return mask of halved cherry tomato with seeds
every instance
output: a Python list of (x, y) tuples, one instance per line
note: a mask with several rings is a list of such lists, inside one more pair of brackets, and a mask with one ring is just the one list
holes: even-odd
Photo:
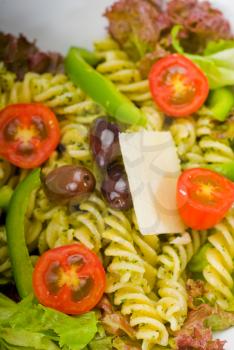
[(68, 245), (49, 250), (40, 257), (35, 267), (33, 275), (33, 286), (35, 294), (41, 304), (55, 309), (68, 314), (81, 314), (90, 311), (100, 300), (104, 292), (106, 284), (105, 279), (105, 272), (100, 260), (96, 254), (81, 244), (76, 244)]
[(165, 114), (174, 117), (185, 117), (197, 111), (204, 103), (208, 96), (209, 88), (208, 80), (205, 75), (198, 66), (197, 66), (190, 60), (182, 55), (177, 54), (173, 54), (161, 59), (154, 64), (149, 75), (149, 81), (151, 93), (156, 103)]
[(178, 179), (177, 188), (177, 203), (179, 212), (182, 219), (187, 226), (199, 230), (208, 229), (219, 223), (223, 218), (234, 202), (234, 183), (221, 175), (208, 169), (198, 168), (195, 168), (184, 171)]
[(0, 154), (4, 157), (11, 163), (21, 168), (29, 169), (39, 166), (48, 159), (50, 155), (58, 145), (60, 137), (60, 133), (59, 124), (54, 113), (50, 109), (43, 105), (39, 104), (15, 104), (13, 105), (9, 105), (0, 112)]

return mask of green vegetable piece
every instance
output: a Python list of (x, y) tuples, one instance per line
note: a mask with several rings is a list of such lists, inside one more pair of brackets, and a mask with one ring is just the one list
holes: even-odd
[(81, 55), (79, 49), (73, 47), (69, 51), (65, 61), (65, 65), (66, 71), (71, 80), (96, 102), (105, 108), (106, 112), (121, 122), (129, 124), (134, 124), (145, 125), (146, 119), (143, 113), (127, 98), (117, 90), (113, 83), (99, 73), (84, 60)]
[(215, 312), (205, 320), (205, 322), (206, 326), (211, 328), (213, 332), (214, 331), (221, 331), (229, 328), (233, 326), (234, 326), (234, 313), (231, 312), (227, 312), (220, 309), (219, 309)]
[(230, 88), (226, 87), (224, 87), (211, 91), (211, 92), (208, 99), (207, 105), (204, 109), (204, 113), (214, 119), (218, 120), (222, 122), (226, 120), (229, 116), (234, 106), (234, 96), (233, 92)]
[(220, 39), (222, 40), (214, 41), (209, 41), (206, 48), (205, 47), (204, 54), (205, 56), (214, 54), (218, 52), (223, 51), (227, 49), (234, 48), (234, 40), (228, 40)]
[(234, 182), (234, 161), (232, 161), (232, 162), (216, 164), (213, 164), (203, 165), (203, 167), (214, 171), (228, 178), (232, 181)]
[(89, 312), (85, 314), (81, 315), (77, 317), (71, 317), (64, 314), (55, 310), (44, 307), (42, 307), (44, 311), (44, 320), (45, 324), (49, 325), (49, 328), (53, 329), (55, 333), (59, 335), (59, 344), (61, 347), (66, 346), (70, 349), (75, 350), (79, 350), (84, 348), (94, 337), (97, 331), (97, 320), (95, 312)]
[(2, 321), (3, 322), (15, 313), (17, 308), (16, 305), (16, 303), (4, 295), (0, 293), (0, 325)]
[(96, 54), (95, 53), (88, 50), (84, 48), (77, 47), (77, 53), (78, 51), (80, 55), (89, 65), (94, 66), (95, 66), (102, 61), (102, 58), (101, 58)]
[(171, 35), (172, 45), (176, 52), (180, 53), (178, 54), (183, 54), (184, 52), (184, 50), (181, 45), (179, 40), (178, 35), (181, 29), (183, 29), (183, 26), (178, 24), (178, 25), (173, 26), (172, 30), (171, 31)]
[(103, 350), (103, 349), (107, 350), (111, 350), (113, 349), (112, 344), (112, 338), (110, 337), (106, 337), (104, 338), (103, 338), (91, 341), (91, 343), (89, 345), (89, 349), (92, 350)]
[[(93, 340), (97, 331), (97, 318), (95, 312), (89, 312), (85, 314), (74, 317), (66, 315), (56, 310), (48, 308), (36, 303), (31, 294), (19, 303), (15, 303), (0, 293), (0, 350), (1, 348), (1, 342), (7, 341), (11, 350), (11, 346), (21, 346), (28, 350), (35, 349), (55, 349), (78, 350), (85, 349), (88, 344)], [(26, 335), (27, 339), (24, 339)]]
[(10, 186), (6, 185), (0, 188), (0, 208), (6, 211), (8, 207), (9, 203), (13, 193), (13, 189)]
[(211, 248), (213, 246), (209, 243), (206, 243), (206, 244), (202, 246), (198, 252), (193, 256), (188, 265), (188, 267), (191, 272), (198, 273), (202, 272), (207, 265), (208, 263), (206, 256), (207, 250)]
[(171, 34), (172, 38), (172, 44), (176, 52), (183, 54), (197, 64), (206, 75), (208, 79), (210, 89), (215, 89), (220, 88), (226, 86), (234, 86), (234, 50), (233, 43), (228, 42), (228, 43), (220, 45), (216, 45), (211, 48), (212, 49), (208, 48), (206, 52), (206, 56), (197, 55), (193, 54), (188, 54), (184, 53), (183, 47), (181, 45), (178, 38), (178, 34), (181, 28), (181, 27), (177, 25), (173, 27)]
[(7, 240), (14, 278), (18, 292), (22, 299), (32, 293), (33, 293), (32, 278), (33, 267), (29, 255), (25, 239), (25, 233), (24, 229), (25, 215), (28, 205), (31, 192), (40, 186), (40, 169), (36, 169), (22, 182), (17, 187), (14, 192), (9, 205), (6, 221), (6, 226)]
[[(29, 349), (42, 350), (58, 350), (60, 349), (55, 343), (50, 340), (42, 333), (34, 333), (23, 329), (3, 328), (0, 327), (0, 337), (1, 337), (0, 341), (3, 339), (7, 344), (11, 344), (11, 348), (10, 346), (9, 349), (21, 349), (19, 348), (26, 350), (26, 349), (31, 350)], [(0, 347), (2, 349), (8, 349), (8, 346), (2, 348)]]

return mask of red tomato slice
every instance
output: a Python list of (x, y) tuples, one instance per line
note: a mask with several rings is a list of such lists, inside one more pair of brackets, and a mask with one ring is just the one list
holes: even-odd
[(149, 81), (151, 93), (156, 103), (165, 114), (174, 117), (185, 117), (197, 111), (204, 103), (207, 98), (209, 91), (209, 87), (208, 80), (202, 71), (192, 61), (181, 55), (177, 54), (173, 54), (161, 59), (154, 64), (149, 75)]
[(60, 133), (59, 124), (54, 113), (50, 109), (43, 105), (39, 104), (16, 104), (8, 106), (0, 112), (0, 154), (4, 157), (11, 163), (21, 168), (29, 169), (39, 166), (48, 159), (59, 143), (60, 137)]
[(103, 294), (106, 286), (105, 279), (105, 271), (99, 259), (96, 254), (81, 244), (72, 244), (49, 250), (40, 257), (35, 267), (33, 275), (33, 286), (35, 294), (41, 304), (55, 309), (68, 314), (81, 314), (87, 312), (96, 306)]
[(187, 226), (198, 230), (209, 229), (221, 221), (234, 202), (234, 184), (226, 178), (208, 169), (195, 168), (184, 171), (179, 178), (177, 186), (177, 201), (178, 209), (182, 219)]

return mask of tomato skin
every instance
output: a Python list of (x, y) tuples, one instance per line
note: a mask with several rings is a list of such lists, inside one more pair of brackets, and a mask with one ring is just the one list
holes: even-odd
[[(197, 66), (190, 60), (184, 56), (179, 54), (171, 54), (157, 61), (152, 67), (149, 76), (149, 83), (152, 96), (154, 100), (161, 110), (167, 115), (173, 117), (186, 117), (196, 112), (204, 103), (208, 96), (209, 90), (209, 86), (208, 79), (198, 66)], [(182, 78), (182, 84), (179, 84), (179, 89), (181, 89), (176, 96), (176, 81), (173, 85), (173, 75)], [(177, 100), (177, 102), (173, 101), (173, 95)], [(166, 76), (171, 77), (168, 82)], [(182, 97), (182, 102), (177, 99)], [(173, 87), (175, 87), (175, 93), (173, 93)], [(182, 85), (182, 92), (181, 90)]]
[[(52, 110), (41, 104), (33, 103), (31, 104), (14, 104), (6, 107), (0, 111), (0, 154), (11, 163), (21, 168), (29, 169), (38, 167), (47, 160), (58, 144), (60, 139), (60, 131), (59, 124), (55, 115)], [(24, 142), (25, 142), (27, 148), (29, 145), (29, 150), (23, 151), (21, 149)], [(17, 128), (21, 129), (21, 136), (17, 134)], [(26, 140), (21, 139), (22, 135), (22, 129), (24, 138), (26, 135)], [(30, 131), (32, 135), (30, 139)]]
[[(40, 303), (48, 307), (51, 307), (64, 313), (73, 315), (82, 314), (89, 311), (95, 307), (102, 297), (105, 290), (106, 284), (105, 271), (99, 259), (96, 254), (81, 244), (77, 243), (56, 248), (47, 251), (39, 258), (34, 270), (33, 277), (33, 286), (35, 294)], [(76, 272), (78, 277), (87, 276), (91, 277), (93, 281), (92, 287), (88, 294), (84, 296), (81, 300), (76, 301), (72, 299), (72, 289), (65, 283), (56, 293), (52, 293), (48, 288), (46, 277), (50, 268), (54, 262), (59, 262), (59, 263), (65, 274), (69, 272), (68, 258), (77, 254), (84, 259), (84, 265), (81, 270)]]
[[(223, 218), (234, 202), (234, 184), (226, 178), (210, 170), (201, 168), (195, 168), (184, 171), (179, 177), (177, 185), (177, 204), (180, 216), (186, 225), (191, 228), (197, 230), (206, 230), (218, 224)], [(200, 198), (195, 192), (204, 186), (208, 186), (206, 185), (216, 187), (216, 192), (211, 193), (212, 199)], [(196, 179), (199, 179), (201, 187), (197, 187), (198, 183)]]

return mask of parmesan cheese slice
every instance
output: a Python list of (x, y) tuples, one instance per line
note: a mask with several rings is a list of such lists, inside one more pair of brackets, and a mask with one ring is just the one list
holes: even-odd
[(180, 163), (173, 140), (170, 132), (156, 132), (143, 130), (135, 133), (120, 133), (119, 139), (124, 163), (128, 178), (138, 225), (140, 231), (143, 235), (184, 232), (185, 227), (179, 216), (176, 203), (176, 192), (177, 180), (180, 174)]

